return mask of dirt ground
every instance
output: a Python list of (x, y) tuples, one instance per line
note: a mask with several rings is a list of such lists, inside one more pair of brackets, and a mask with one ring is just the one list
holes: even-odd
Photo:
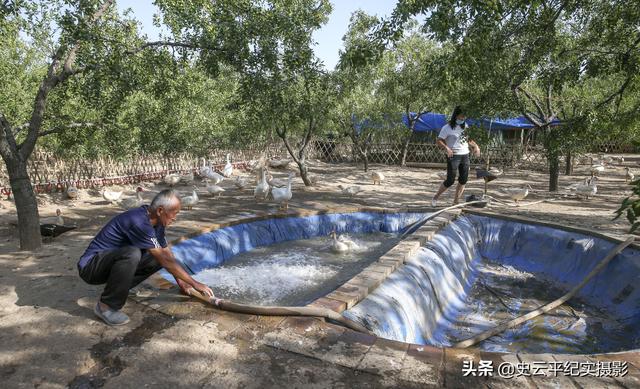
[[(168, 315), (130, 299), (125, 308), (132, 320), (128, 325), (118, 328), (108, 327), (95, 319), (91, 310), (103, 287), (86, 285), (77, 275), (76, 262), (92, 238), (107, 221), (122, 210), (104, 201), (99, 190), (83, 190), (76, 201), (65, 200), (62, 194), (38, 195), (41, 216), (53, 216), (59, 207), (67, 224), (76, 224), (78, 228), (55, 239), (38, 252), (19, 252), (15, 226), (16, 214), (13, 202), (3, 199), (0, 203), (0, 380), (6, 388), (37, 387), (167, 387), (186, 386), (207, 387), (280, 387), (285, 384), (294, 387), (367, 387), (405, 386), (410, 384), (377, 374), (366, 373), (248, 341), (237, 341), (218, 325), (209, 325), (205, 315), (187, 319), (184, 315)], [(328, 165), (312, 160), (311, 173), (317, 180), (316, 186), (305, 189), (299, 177), (294, 180), (294, 195), (289, 207), (293, 210), (314, 209), (351, 205), (388, 207), (427, 206), (441, 181), (437, 174), (441, 170), (373, 165), (371, 170), (382, 172), (387, 177), (382, 185), (373, 185), (367, 173), (352, 165)], [(623, 167), (618, 165), (601, 172), (597, 196), (584, 200), (565, 190), (552, 194), (546, 191), (548, 178), (544, 173), (511, 169), (489, 184), (489, 195), (507, 200), (498, 189), (505, 187), (519, 187), (528, 183), (534, 189), (523, 203), (546, 199), (551, 201), (520, 207), (491, 204), (490, 211), (518, 215), (575, 226), (613, 235), (622, 235), (629, 229), (625, 219), (613, 220), (613, 212), (630, 192)], [(201, 182), (196, 180), (201, 201), (191, 210), (182, 210), (176, 223), (168, 229), (167, 239), (171, 240), (225, 219), (249, 215), (259, 211), (277, 211), (277, 204), (257, 204), (253, 199), (253, 188), (239, 192), (229, 179), (221, 184), (227, 190), (218, 198), (210, 198)], [(561, 189), (587, 177), (588, 167), (577, 166), (574, 176), (560, 176)], [(145, 181), (143, 196), (148, 201), (166, 185)], [(339, 185), (360, 185), (363, 191), (352, 198), (341, 193)], [(484, 182), (474, 178), (468, 184), (466, 193), (481, 193)], [(625, 165), (639, 171), (640, 156), (625, 155)], [(443, 206), (452, 203), (453, 190), (443, 196), (439, 204)], [(126, 196), (133, 196), (135, 184), (123, 188)], [(161, 292), (172, 298), (180, 298), (175, 289)], [(182, 185), (177, 188), (187, 196), (190, 186)], [(285, 177), (287, 172), (273, 170), (276, 177)], [(184, 297), (184, 307), (191, 306)]]

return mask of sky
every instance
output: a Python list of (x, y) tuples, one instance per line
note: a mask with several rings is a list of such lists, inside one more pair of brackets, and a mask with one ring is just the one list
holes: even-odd
[[(390, 15), (396, 3), (396, 0), (332, 0), (333, 10), (326, 25), (314, 33), (314, 38), (317, 43), (314, 49), (317, 56), (324, 62), (326, 69), (333, 69), (339, 60), (339, 50), (343, 47), (342, 38), (347, 30), (350, 17), (353, 12), (360, 9), (368, 13), (382, 17)], [(153, 25), (153, 14), (157, 12), (157, 9), (151, 0), (118, 0), (117, 4), (120, 11), (131, 8), (136, 19), (142, 23), (142, 31), (148, 35), (149, 39), (155, 40), (161, 31)]]

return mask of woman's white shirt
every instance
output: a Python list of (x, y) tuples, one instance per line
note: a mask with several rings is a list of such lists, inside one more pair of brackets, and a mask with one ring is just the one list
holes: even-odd
[(439, 139), (443, 139), (448, 147), (452, 150), (454, 155), (464, 155), (469, 154), (469, 148), (466, 135), (460, 125), (456, 125), (452, 130), (451, 125), (447, 123), (446, 125), (442, 127), (438, 136)]

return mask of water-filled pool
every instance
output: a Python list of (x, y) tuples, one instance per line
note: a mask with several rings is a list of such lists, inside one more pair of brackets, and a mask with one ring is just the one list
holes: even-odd
[(331, 248), (331, 238), (321, 237), (284, 242), (254, 249), (235, 256), (220, 266), (201, 271), (194, 278), (214, 288), (217, 297), (231, 300), (235, 302), (265, 305), (292, 306), (303, 306), (329, 293), (357, 274), (365, 267), (376, 260), (395, 245), (397, 241), (397, 234), (375, 232), (367, 234), (354, 234), (349, 236), (359, 247), (347, 253), (336, 253)]
[[(175, 256), (194, 277), (210, 285), (218, 297), (227, 298), (237, 302), (267, 305), (303, 305), (330, 292), (352, 277), (369, 264), (377, 259), (394, 245), (396, 233), (406, 226), (423, 218), (426, 214), (410, 212), (397, 213), (356, 212), (352, 213), (332, 213), (301, 217), (274, 218), (265, 220), (250, 221), (223, 228), (180, 242), (172, 247)], [(327, 247), (330, 242), (328, 235), (333, 229), (339, 234), (350, 234), (363, 249), (347, 254), (334, 254)], [(173, 282), (173, 278), (165, 271), (161, 271), (164, 277)]]
[[(459, 218), (440, 232), (403, 266), (386, 279), (384, 283), (344, 315), (365, 325), (381, 337), (414, 343), (447, 346), (470, 337), (507, 320), (526, 313), (559, 297), (581, 281), (589, 272), (617, 244), (605, 239), (543, 226), (472, 215)], [(568, 303), (534, 320), (481, 342), (478, 346), (484, 350), (518, 352), (593, 353), (628, 350), (640, 347), (640, 290), (637, 286), (640, 275), (640, 252), (634, 248), (627, 248), (617, 256)]]

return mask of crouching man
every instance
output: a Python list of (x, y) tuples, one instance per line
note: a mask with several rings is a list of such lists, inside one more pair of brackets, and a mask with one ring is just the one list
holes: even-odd
[(145, 205), (124, 212), (116, 216), (107, 223), (92, 241), (78, 262), (79, 276), (89, 284), (106, 284), (93, 312), (107, 324), (115, 326), (126, 324), (130, 318), (120, 310), (125, 304), (129, 290), (163, 267), (174, 276), (183, 293), (193, 288), (212, 298), (214, 293), (208, 286), (193, 279), (179, 264), (168, 247), (165, 237), (165, 228), (174, 222), (181, 207), (180, 199), (174, 190), (164, 190), (156, 195), (149, 206)]

